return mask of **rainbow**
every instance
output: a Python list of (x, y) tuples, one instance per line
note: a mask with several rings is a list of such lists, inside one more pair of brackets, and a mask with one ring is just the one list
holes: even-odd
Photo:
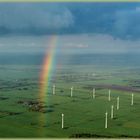
[[(52, 73), (54, 64), (55, 56), (57, 39), (58, 37), (54, 35), (50, 37), (48, 44), (47, 50), (45, 54), (44, 61), (43, 59), (43, 64), (40, 74), (40, 79), (39, 83), (40, 81), (39, 94), (39, 101), (42, 105), (42, 103), (46, 105), (48, 102), (47, 96), (49, 87), (50, 85), (50, 80)], [(39, 116), (39, 124), (41, 127), (38, 132), (40, 136), (45, 136), (46, 132), (43, 128), (42, 125), (43, 127), (46, 123), (46, 115), (43, 113), (42, 112)]]
[(39, 97), (40, 101), (44, 102), (45, 101), (46, 103), (46, 96), (48, 92), (48, 88), (50, 84), (50, 80), (52, 73), (54, 62), (55, 55), (56, 49), (57, 37), (58, 36), (55, 35), (51, 36), (51, 37), (49, 41), (49, 44), (47, 50), (43, 63), (42, 69), (40, 75), (40, 90)]

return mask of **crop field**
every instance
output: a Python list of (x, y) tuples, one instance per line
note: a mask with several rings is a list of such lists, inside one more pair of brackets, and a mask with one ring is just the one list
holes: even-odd
[[(0, 68), (0, 137), (43, 137), (60, 138), (99, 137), (129, 137), (140, 138), (140, 111), (139, 113), (140, 105), (140, 83), (139, 79), (140, 69), (138, 68), (114, 66), (108, 67), (97, 65), (79, 65), (69, 64), (57, 69), (51, 78), (49, 88), (44, 102), (40, 102), (39, 91), (39, 74), (41, 67), (40, 65), (1, 65)], [(108, 128), (105, 128), (105, 113), (108, 112)], [(111, 106), (114, 105), (114, 118), (111, 120)], [(118, 110), (116, 109), (117, 105), (117, 97), (120, 97), (120, 106)], [(134, 95), (134, 104), (131, 105), (132, 92)], [(64, 129), (62, 126), (62, 112), (64, 115)], [(53, 96), (52, 88), (55, 83), (55, 93)], [(73, 85), (73, 95), (71, 98), (71, 88)], [(95, 98), (93, 98), (93, 88), (95, 88)], [(110, 94), (111, 100), (108, 100), (109, 92), (109, 88), (111, 92)]]

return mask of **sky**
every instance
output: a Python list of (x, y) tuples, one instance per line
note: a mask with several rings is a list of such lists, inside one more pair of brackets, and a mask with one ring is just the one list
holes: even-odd
[[(66, 35), (64, 34), (62, 35), (57, 35), (57, 41), (55, 45), (56, 51), (57, 53), (62, 54), (85, 54), (104, 53), (140, 53), (140, 40), (132, 40), (114, 39), (111, 35), (101, 34), (70, 34)], [(41, 54), (46, 52), (48, 47), (50, 46), (49, 44), (51, 36), (49, 35), (45, 35), (43, 36), (6, 36), (0, 37), (0, 53), (26, 53), (32, 53), (36, 54), (39, 53)]]
[(125, 39), (138, 39), (140, 35), (140, 3), (0, 3), (0, 35), (11, 34), (29, 34), (33, 35), (52, 34), (69, 34), (90, 33), (99, 33), (112, 35), (113, 37)]
[[(74, 48), (86, 50), (90, 50), (90, 46), (95, 52), (102, 51), (106, 51), (112, 52), (113, 50), (116, 52), (122, 51), (126, 51), (139, 50), (140, 34), (140, 3), (122, 3), (116, 3), (0, 3), (0, 47), (1, 51), (14, 51), (22, 48), (26, 51), (27, 48), (32, 51), (32, 48), (37, 48), (33, 51), (42, 51), (45, 49), (44, 44), (46, 44), (48, 36), (55, 34), (59, 36), (59, 46), (66, 48)], [(27, 38), (26, 36), (31, 36)], [(41, 47), (34, 47), (39, 46)]]

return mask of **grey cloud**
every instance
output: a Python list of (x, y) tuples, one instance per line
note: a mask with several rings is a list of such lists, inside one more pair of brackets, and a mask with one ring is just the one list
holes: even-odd
[(13, 34), (17, 33), (22, 34), (40, 35), (44, 34), (48, 35), (53, 33), (62, 34), (79, 34), (86, 33), (105, 34), (113, 36), (115, 38), (132, 39), (136, 39), (140, 38), (140, 3), (8, 3), (2, 4), (1, 2), (0, 7), (0, 35), (11, 33)]
[(50, 5), (44, 4), (46, 5), (40, 4), (0, 4), (0, 25), (1, 29), (3, 27), (8, 30), (8, 29), (14, 31), (24, 30), (37, 29), (41, 30), (40, 29), (44, 30), (49, 29), (49, 30), (54, 29), (52, 30), (57, 29), (66, 28), (72, 25), (73, 25), (74, 22), (72, 13), (69, 10), (69, 9), (63, 6), (60, 7), (59, 5)]

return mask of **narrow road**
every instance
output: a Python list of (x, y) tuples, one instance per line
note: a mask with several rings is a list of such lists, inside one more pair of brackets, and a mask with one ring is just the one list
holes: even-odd
[(126, 86), (116, 85), (111, 85), (102, 84), (98, 85), (93, 85), (97, 88), (105, 88), (117, 90), (124, 91), (133, 92), (140, 93), (140, 89), (137, 89), (133, 87)]

